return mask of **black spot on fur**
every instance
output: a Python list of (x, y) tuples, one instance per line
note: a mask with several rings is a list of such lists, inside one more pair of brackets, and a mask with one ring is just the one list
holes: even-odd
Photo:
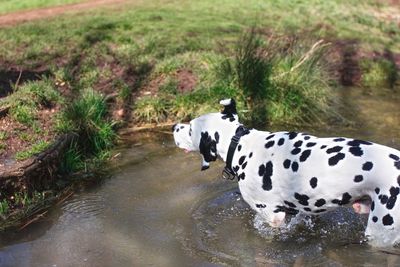
[[(216, 146), (216, 141), (212, 139), (208, 132), (202, 132), (199, 146), (200, 153), (202, 154), (204, 159), (206, 162), (215, 161), (217, 158), (216, 151), (217, 153)], [(211, 153), (211, 152), (214, 154), (213, 156)]]
[(369, 161), (367, 162), (365, 162), (362, 167), (362, 170), (366, 171), (370, 171), (373, 167), (373, 163)]
[(380, 190), (379, 188), (375, 188), (375, 193), (378, 194), (379, 194)]
[(247, 162), (244, 162), (242, 166), (242, 169), (245, 169), (247, 165)]
[(362, 151), (361, 147), (350, 147), (349, 150), (349, 152), (353, 154), (354, 156), (358, 156), (359, 157), (363, 155), (363, 149)]
[(396, 161), (400, 160), (400, 157), (396, 155), (392, 154), (389, 154), (389, 157)]
[(320, 207), (326, 204), (326, 203), (325, 199), (318, 199), (315, 203), (314, 205), (317, 207)]
[(296, 192), (294, 195), (294, 196), (298, 201), (301, 205), (308, 206), (309, 202), (308, 204), (309, 197), (306, 195), (300, 194)]
[(350, 194), (347, 192), (342, 195), (342, 199), (341, 200), (337, 199), (335, 199), (330, 202), (334, 203), (332, 204), (345, 205), (350, 203), (350, 199), (352, 198)]
[(298, 171), (299, 165), (296, 161), (294, 161), (291, 166), (293, 172), (297, 172)]
[(391, 215), (389, 214), (385, 215), (382, 219), (382, 221), (383, 225), (388, 226), (392, 225), (394, 221)]
[(354, 146), (367, 145), (372, 145), (372, 143), (367, 141), (359, 140), (355, 139), (351, 141), (350, 140), (347, 144), (350, 146)]
[(256, 208), (266, 208), (266, 205), (264, 204), (256, 204)]
[(335, 165), (341, 160), (345, 158), (345, 154), (343, 153), (339, 153), (334, 156), (330, 158), (329, 157), (328, 163), (330, 166), (334, 166)]
[(296, 155), (300, 153), (301, 151), (301, 149), (300, 148), (296, 148), (292, 150), (291, 153), (291, 154)]
[(400, 161), (396, 161), (394, 164), (395, 167), (399, 170), (400, 170)]
[(293, 203), (285, 200), (284, 202), (285, 204), (286, 205), (292, 208), (296, 208), (296, 205)]
[(284, 144), (285, 139), (284, 138), (280, 138), (278, 142), (279, 147), (280, 146)]
[(270, 135), (265, 139), (268, 140), (274, 137), (275, 135), (276, 134), (272, 134)]
[(217, 144), (219, 143), (219, 139), (220, 137), (218, 132), (215, 132), (214, 136)]
[[(265, 164), (263, 176), (263, 183), (262, 188), (267, 191), (270, 191), (272, 188), (272, 182), (271, 177), (273, 174), (273, 165), (271, 161), (270, 161)], [(260, 174), (261, 167), (260, 165), (259, 174)]]
[(249, 157), (250, 158), (254, 155), (252, 154), (254, 153), (250, 152)]
[(344, 141), (347, 139), (343, 138), (336, 138), (332, 140), (335, 142), (339, 142)]
[(389, 199), (387, 195), (380, 195), (379, 198), (381, 202), (381, 204), (386, 204), (388, 200)]
[(238, 145), (238, 151), (240, 152), (242, 148), (242, 146), (240, 145)]
[(399, 187), (391, 187), (389, 191), (390, 192), (390, 196), (386, 205), (387, 210), (388, 209), (392, 209), (394, 207), (397, 200), (397, 195), (398, 195), (400, 191)]
[(400, 191), (399, 187), (394, 187), (392, 186), (389, 191), (391, 196), (397, 196), (400, 192)]
[(233, 115), (234, 114), (225, 114), (227, 115), (223, 115), (221, 118), (224, 120), (229, 119), (230, 122), (233, 122), (235, 119)]
[(265, 144), (265, 148), (267, 148), (267, 149), (271, 147), (275, 144), (275, 141), (271, 140), (273, 141), (270, 141)]
[(361, 175), (356, 175), (354, 178), (354, 182), (358, 182), (356, 183), (363, 181), (363, 176)]
[(314, 177), (310, 179), (310, 185), (313, 189), (317, 187), (317, 185), (318, 179), (315, 177)]
[(305, 135), (304, 140), (308, 140), (312, 137), (309, 136), (306, 136)]
[(312, 147), (316, 145), (316, 143), (314, 142), (310, 142), (306, 144), (306, 147)]
[(233, 171), (236, 172), (238, 172), (240, 168), (239, 166), (235, 166), (234, 168), (233, 166)]
[(296, 141), (294, 144), (294, 147), (298, 147), (297, 148), (301, 146), (303, 142), (304, 141), (298, 140), (300, 141)]
[(284, 169), (285, 168), (286, 169), (290, 168), (291, 162), (291, 160), (287, 159), (283, 162)]
[(371, 203), (371, 208), (370, 206), (371, 211), (374, 211), (375, 207), (375, 203), (373, 200)]
[(245, 173), (244, 172), (239, 175), (238, 176), (238, 181), (246, 179), (245, 178)]
[(372, 220), (375, 224), (378, 220), (378, 217), (374, 216), (373, 215)]
[(394, 207), (397, 200), (397, 197), (395, 196), (391, 196), (391, 198), (390, 196), (386, 205), (386, 208), (390, 210)]
[(307, 207), (306, 208), (305, 206), (304, 211), (311, 212), (311, 209)]
[(323, 149), (327, 147), (326, 145), (323, 145), (319, 148)]
[(337, 146), (327, 149), (326, 153), (330, 154), (332, 153), (339, 152), (344, 148), (340, 146)]
[(296, 209), (292, 208), (288, 208), (284, 206), (278, 205), (277, 205), (275, 210), (273, 212), (275, 213), (284, 212), (291, 215), (295, 215), (299, 213), (300, 212)]
[(241, 156), (239, 159), (238, 163), (240, 164), (238, 165), (242, 165), (244, 162), (246, 158), (246, 156)]
[(311, 150), (307, 150), (303, 151), (300, 157), (300, 162), (302, 162), (306, 161), (309, 156), (310, 156), (311, 152)]
[(297, 137), (298, 133), (294, 132), (291, 132), (287, 133), (289, 136), (290, 141), (291, 140)]

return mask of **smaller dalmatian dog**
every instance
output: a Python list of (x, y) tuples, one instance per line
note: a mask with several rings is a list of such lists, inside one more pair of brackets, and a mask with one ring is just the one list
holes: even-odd
[(225, 175), (236, 177), (243, 199), (273, 227), (279, 227), (284, 221), (286, 214), (304, 213), (308, 215), (317, 215), (344, 206), (352, 206), (357, 213), (369, 213), (368, 223), (365, 234), (370, 244), (377, 247), (386, 247), (400, 243), (400, 190), (400, 151), (389, 147), (366, 141), (342, 137), (330, 138), (320, 138), (303, 133), (291, 132), (270, 132), (247, 129), (239, 122), (236, 110), (236, 105), (234, 99), (226, 99), (219, 102), (225, 107), (221, 113), (210, 113), (194, 119), (188, 124), (177, 124), (173, 126), (174, 141), (178, 147), (187, 151), (199, 151), (202, 157), (202, 170), (208, 169), (211, 161), (215, 161), (218, 156), (226, 162)]

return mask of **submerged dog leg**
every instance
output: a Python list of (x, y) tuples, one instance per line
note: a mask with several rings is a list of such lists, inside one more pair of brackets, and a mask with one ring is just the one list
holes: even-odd
[(353, 210), (354, 208), (355, 213), (362, 214), (369, 214), (371, 209), (371, 201), (369, 200), (357, 200), (352, 204)]

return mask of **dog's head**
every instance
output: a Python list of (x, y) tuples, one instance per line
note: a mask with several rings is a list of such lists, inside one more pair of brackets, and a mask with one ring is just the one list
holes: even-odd
[(209, 169), (209, 163), (216, 160), (218, 155), (225, 153), (227, 143), (229, 147), (230, 140), (233, 135), (235, 130), (239, 124), (236, 108), (236, 104), (234, 99), (225, 99), (220, 101), (220, 104), (224, 106), (224, 110), (220, 113), (212, 113), (206, 114), (194, 119), (188, 124), (178, 123), (172, 127), (175, 143), (179, 148), (183, 149), (187, 152), (195, 151), (199, 151), (202, 156), (202, 166), (201, 170)]

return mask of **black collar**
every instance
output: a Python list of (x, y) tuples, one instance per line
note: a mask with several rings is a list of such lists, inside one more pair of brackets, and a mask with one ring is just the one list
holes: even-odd
[(232, 180), (236, 177), (237, 174), (235, 172), (232, 168), (232, 162), (234, 154), (239, 143), (241, 137), (249, 133), (248, 129), (241, 125), (237, 128), (234, 136), (232, 137), (228, 151), (226, 162), (226, 165), (224, 169), (222, 174), (223, 178), (227, 179)]

